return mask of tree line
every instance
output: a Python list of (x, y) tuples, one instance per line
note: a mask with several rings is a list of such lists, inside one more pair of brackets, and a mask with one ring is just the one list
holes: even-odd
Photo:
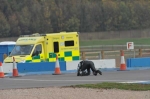
[(111, 31), (129, 30), (138, 29), (142, 29), (149, 28), (150, 26), (150, 0), (0, 0), (0, 37), (10, 37), (29, 34), (36, 33), (48, 33), (64, 31), (69, 31), (90, 32)]

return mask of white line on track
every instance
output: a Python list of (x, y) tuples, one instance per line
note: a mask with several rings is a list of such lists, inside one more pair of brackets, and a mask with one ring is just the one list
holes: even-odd
[(61, 82), (69, 82), (67, 81), (72, 82), (96, 82), (100, 81), (107, 82), (113, 82), (126, 83), (137, 83), (150, 82), (148, 81), (144, 80), (146, 81), (142, 81), (132, 80), (133, 81), (129, 80), (45, 80), (31, 79), (6, 79), (8, 80), (12, 80), (25, 81), (43, 81), (54, 82), (58, 82), (56, 81)]
[(127, 81), (125, 82), (118, 82), (121, 83), (146, 83), (146, 82), (150, 83), (150, 81)]
[(8, 80), (12, 80), (25, 81), (65, 81), (63, 82), (67, 81), (66, 82), (68, 81), (73, 82), (86, 81), (92, 81), (90, 82), (97, 81), (127, 81), (125, 80), (45, 80), (31, 79), (12, 79), (4, 78)]

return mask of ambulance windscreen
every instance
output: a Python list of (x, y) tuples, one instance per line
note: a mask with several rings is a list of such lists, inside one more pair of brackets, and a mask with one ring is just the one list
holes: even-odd
[(30, 55), (31, 52), (34, 46), (35, 45), (16, 45), (14, 49), (12, 51), (10, 55), (10, 56), (21, 55)]

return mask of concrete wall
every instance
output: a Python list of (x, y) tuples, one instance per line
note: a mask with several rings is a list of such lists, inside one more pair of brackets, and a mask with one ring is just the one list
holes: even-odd
[(13, 68), (13, 64), (11, 63), (3, 63), (2, 65), (4, 73), (12, 73)]
[[(29, 72), (33, 72), (48, 71), (54, 71), (55, 69), (55, 62), (42, 62), (40, 63), (19, 63), (17, 64), (18, 72), (22, 73)], [(143, 58), (133, 58), (127, 59), (126, 64), (128, 68), (133, 67), (150, 67), (150, 57), (147, 57)], [(104, 59), (102, 60), (92, 60), (94, 63), (96, 68), (116, 68), (116, 64), (115, 59)], [(63, 71), (72, 70), (76, 70), (79, 62), (81, 61), (73, 61), (71, 62), (59, 62), (60, 64), (60, 70)], [(13, 64), (11, 63), (3, 63), (3, 65), (2, 65), (4, 73), (12, 73), (13, 68)]]
[[(40, 63), (17, 63), (17, 66), (18, 72), (22, 73), (29, 72), (33, 72), (48, 71), (54, 71), (55, 69), (55, 62), (42, 62)], [(96, 68), (115, 68), (116, 66), (115, 59), (108, 59), (106, 60), (92, 60), (94, 63)], [(72, 70), (76, 70), (79, 62), (81, 61), (73, 61), (71, 62), (59, 62), (60, 66), (60, 70), (63, 71)], [(3, 67), (4, 73), (12, 73), (13, 65), (14, 64), (8, 63), (3, 63)]]
[[(115, 68), (116, 66), (115, 59), (105, 59), (101, 60), (90, 60), (93, 61), (96, 68)], [(66, 69), (69, 70), (76, 70), (79, 62), (81, 61), (74, 61), (72, 62), (67, 62), (66, 65)]]
[(126, 63), (127, 65), (127, 67), (150, 67), (150, 57), (147, 57), (143, 58), (131, 58), (127, 59)]
[[(43, 62), (39, 63), (18, 63), (17, 66), (19, 72), (33, 72), (48, 71), (55, 71), (55, 62)], [(61, 62), (59, 63), (60, 65), (60, 69), (61, 71), (65, 71), (66, 69), (66, 62)]]

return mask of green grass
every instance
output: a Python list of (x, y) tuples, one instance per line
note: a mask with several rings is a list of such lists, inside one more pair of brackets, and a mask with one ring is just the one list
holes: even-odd
[(94, 84), (89, 84), (75, 85), (70, 86), (70, 87), (83, 88), (88, 88), (103, 89), (120, 89), (125, 90), (140, 91), (145, 91), (150, 90), (150, 84), (136, 84), (122, 83), (115, 83), (106, 82), (102, 83)]
[(149, 45), (150, 43), (150, 38), (137, 38), (133, 39), (131, 38), (129, 39), (115, 39), (101, 40), (94, 40), (90, 41), (92, 40), (87, 41), (89, 40), (85, 41), (80, 41), (80, 46), (85, 46), (100, 45), (124, 45), (128, 42), (134, 42), (134, 44), (141, 45)]

